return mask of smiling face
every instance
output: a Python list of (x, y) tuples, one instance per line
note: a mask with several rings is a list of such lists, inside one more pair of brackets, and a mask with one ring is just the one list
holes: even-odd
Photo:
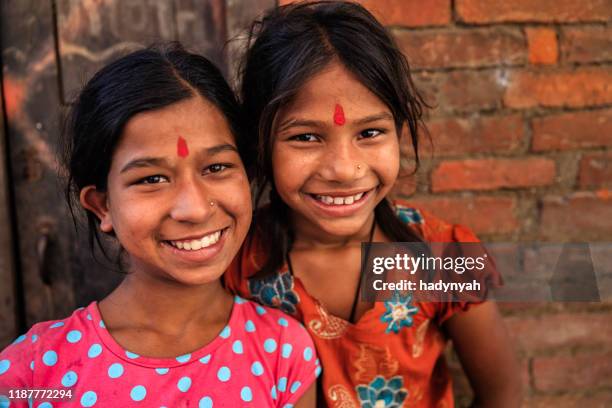
[(396, 180), (399, 170), (399, 142), (393, 117), (388, 107), (339, 63), (333, 63), (305, 83), (289, 105), (280, 110), (275, 120), (272, 142), (272, 163), (275, 188), (282, 199), (292, 209), (292, 218), (297, 232), (305, 228), (315, 233), (338, 237), (347, 237), (368, 229), (376, 206), (388, 193)]
[(232, 134), (224, 116), (214, 105), (199, 97), (194, 97), (158, 110), (141, 113), (129, 119), (113, 157), (108, 179), (108, 192), (96, 191), (94, 185), (81, 190), (81, 203), (99, 216), (101, 230), (114, 233), (129, 256), (131, 273), (148, 273), (155, 277), (193, 285), (208, 283), (218, 279), (234, 257), (247, 233), (251, 218), (251, 201), (248, 181)]

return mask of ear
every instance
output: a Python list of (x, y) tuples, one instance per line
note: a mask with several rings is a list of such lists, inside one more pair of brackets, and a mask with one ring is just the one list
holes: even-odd
[(82, 206), (86, 209), (94, 213), (100, 219), (100, 230), (103, 232), (109, 233), (113, 231), (112, 220), (108, 205), (108, 196), (106, 192), (98, 191), (95, 186), (91, 185), (81, 189), (79, 198)]

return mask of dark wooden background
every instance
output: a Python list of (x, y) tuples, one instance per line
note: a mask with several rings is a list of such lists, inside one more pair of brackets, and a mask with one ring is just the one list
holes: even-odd
[(0, 8), (2, 74), (0, 132), (0, 289), (0, 349), (35, 322), (66, 316), (75, 308), (107, 294), (121, 279), (120, 275), (105, 268), (90, 255), (84, 234), (77, 234), (64, 201), (58, 176), (62, 170), (56, 159), (62, 114), (80, 88), (94, 72), (106, 63), (128, 52), (158, 41), (179, 40), (189, 48), (205, 55), (218, 64), (231, 80), (244, 31), (250, 22), (264, 10), (275, 5), (275, 0), (1, 0)]

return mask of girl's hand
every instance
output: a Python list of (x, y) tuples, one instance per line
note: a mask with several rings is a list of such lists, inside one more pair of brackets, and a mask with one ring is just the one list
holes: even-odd
[(489, 301), (474, 306), (466, 312), (456, 314), (444, 323), (444, 328), (452, 340), (455, 349), (474, 391), (474, 398), (473, 407), (479, 407), (512, 408), (520, 406), (522, 400), (520, 370), (514, 349), (495, 303)]

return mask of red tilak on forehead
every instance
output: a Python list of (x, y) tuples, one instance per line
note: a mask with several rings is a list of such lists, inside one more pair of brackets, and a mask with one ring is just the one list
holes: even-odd
[(177, 142), (177, 155), (180, 157), (184, 158), (188, 156), (189, 155), (189, 151), (187, 143), (185, 139), (180, 136), (179, 135)]
[(335, 124), (340, 126), (344, 125), (346, 121), (345, 118), (344, 112), (342, 107), (340, 104), (336, 104), (335, 107), (333, 118), (333, 120)]

